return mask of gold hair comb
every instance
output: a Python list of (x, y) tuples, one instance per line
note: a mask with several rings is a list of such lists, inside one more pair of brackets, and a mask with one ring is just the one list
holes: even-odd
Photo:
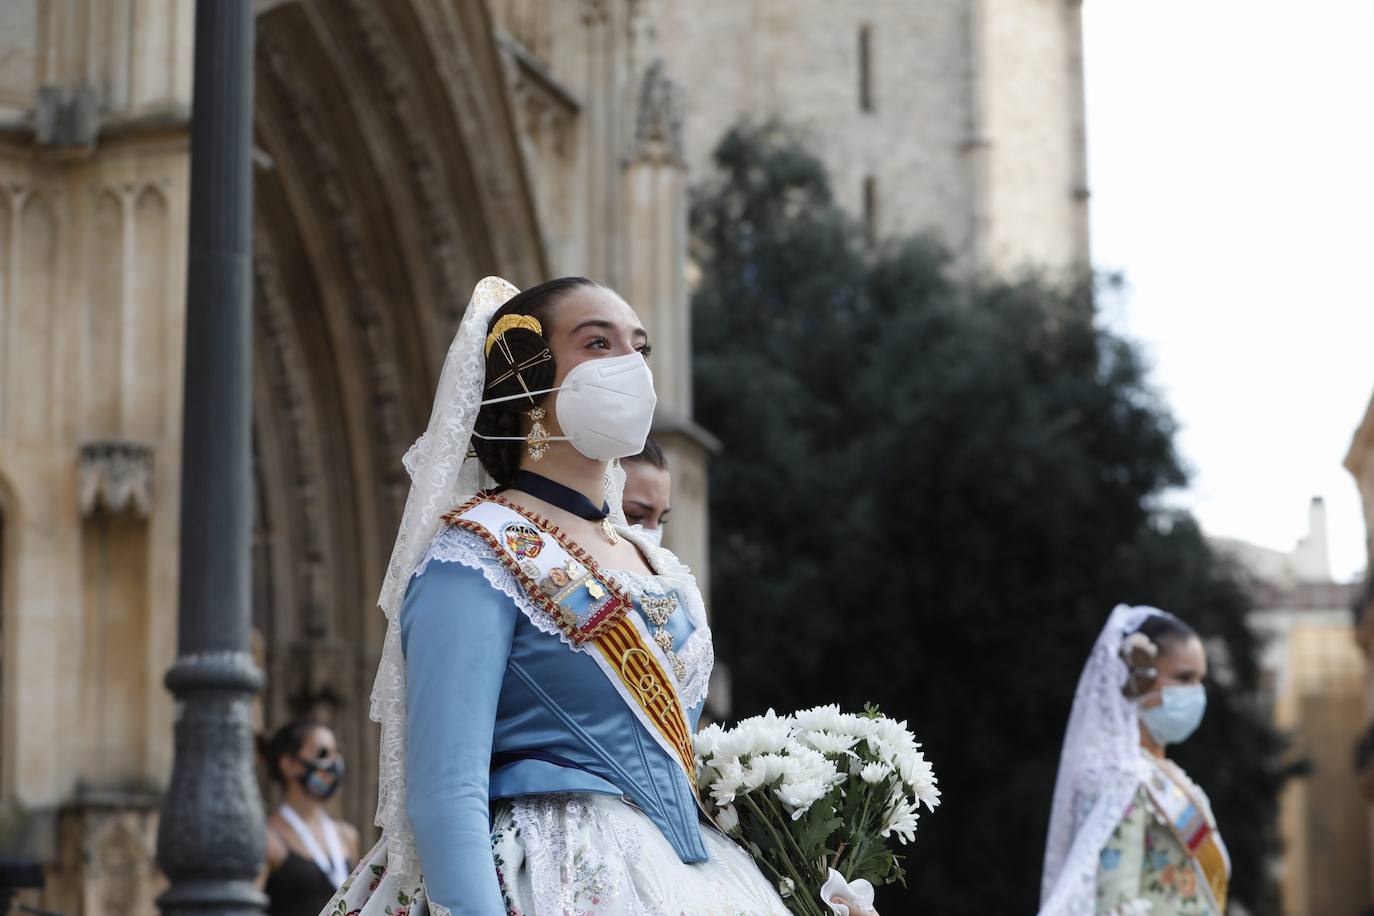
[(489, 356), (491, 349), (502, 336), (510, 330), (518, 328), (530, 330), (542, 336), (542, 325), (535, 317), (527, 315), (509, 314), (500, 317), (485, 340), (484, 356)]

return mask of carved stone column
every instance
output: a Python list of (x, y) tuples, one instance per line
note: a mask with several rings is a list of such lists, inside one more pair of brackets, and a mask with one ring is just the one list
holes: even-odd
[(197, 0), (196, 19), (187, 305), (178, 656), (165, 681), (178, 700), (172, 781), (164, 801), (158, 839), (158, 861), (172, 883), (157, 903), (164, 914), (246, 914), (262, 912), (266, 900), (253, 884), (265, 855), (261, 801), (252, 770), (251, 698), (261, 689), (262, 677), (249, 652), (252, 492), (251, 469), (251, 166), (254, 25), (252, 5), (238, 0)]

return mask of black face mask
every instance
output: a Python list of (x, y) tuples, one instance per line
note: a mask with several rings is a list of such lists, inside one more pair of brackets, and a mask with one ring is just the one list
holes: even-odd
[(296, 778), (307, 793), (323, 801), (329, 799), (341, 785), (345, 769), (343, 758), (335, 757), (325, 762), (321, 762), (295, 758), (306, 768), (306, 772)]

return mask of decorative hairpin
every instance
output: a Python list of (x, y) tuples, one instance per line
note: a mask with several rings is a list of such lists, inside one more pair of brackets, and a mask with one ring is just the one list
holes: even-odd
[(1152, 683), (1158, 676), (1157, 662), (1159, 650), (1154, 641), (1147, 635), (1138, 631), (1128, 635), (1123, 642), (1120, 656), (1127, 666), (1131, 680), (1127, 687), (1127, 696), (1134, 696), (1141, 688), (1136, 685)]
[(1137, 631), (1128, 635), (1124, 641), (1122, 651), (1124, 655), (1134, 651), (1140, 651), (1152, 659), (1158, 656), (1158, 648), (1148, 635)]
[(493, 346), (497, 346), (505, 357), (509, 366), (508, 370), (486, 384), (487, 391), (514, 377), (527, 395), (530, 390), (521, 373), (525, 370), (553, 359), (551, 351), (546, 347), (540, 352), (518, 363), (509, 345), (504, 339), (504, 335), (509, 331), (516, 328), (529, 330), (542, 336), (542, 325), (534, 316), (512, 314), (503, 316), (496, 323), (487, 338), (485, 351), (488, 357)]
[(538, 319), (530, 315), (508, 314), (499, 318), (485, 340), (484, 355), (489, 356), (491, 349), (504, 334), (513, 329), (526, 329), (542, 336), (542, 326)]

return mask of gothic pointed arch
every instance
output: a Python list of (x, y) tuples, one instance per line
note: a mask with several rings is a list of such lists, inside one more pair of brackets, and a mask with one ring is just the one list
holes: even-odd
[(375, 731), (366, 726), (368, 697), (383, 630), (375, 598), (409, 484), (399, 459), (426, 423), (441, 360), (475, 281), (494, 272), (522, 285), (545, 278), (548, 266), (487, 4), (454, 0), (302, 0), (263, 7), (258, 20), (254, 272), (255, 626), (261, 636), (268, 683), (263, 709), (268, 728), (299, 714), (332, 721), (351, 767), (343, 804), (347, 818), (365, 830), (371, 823), (376, 762)]

